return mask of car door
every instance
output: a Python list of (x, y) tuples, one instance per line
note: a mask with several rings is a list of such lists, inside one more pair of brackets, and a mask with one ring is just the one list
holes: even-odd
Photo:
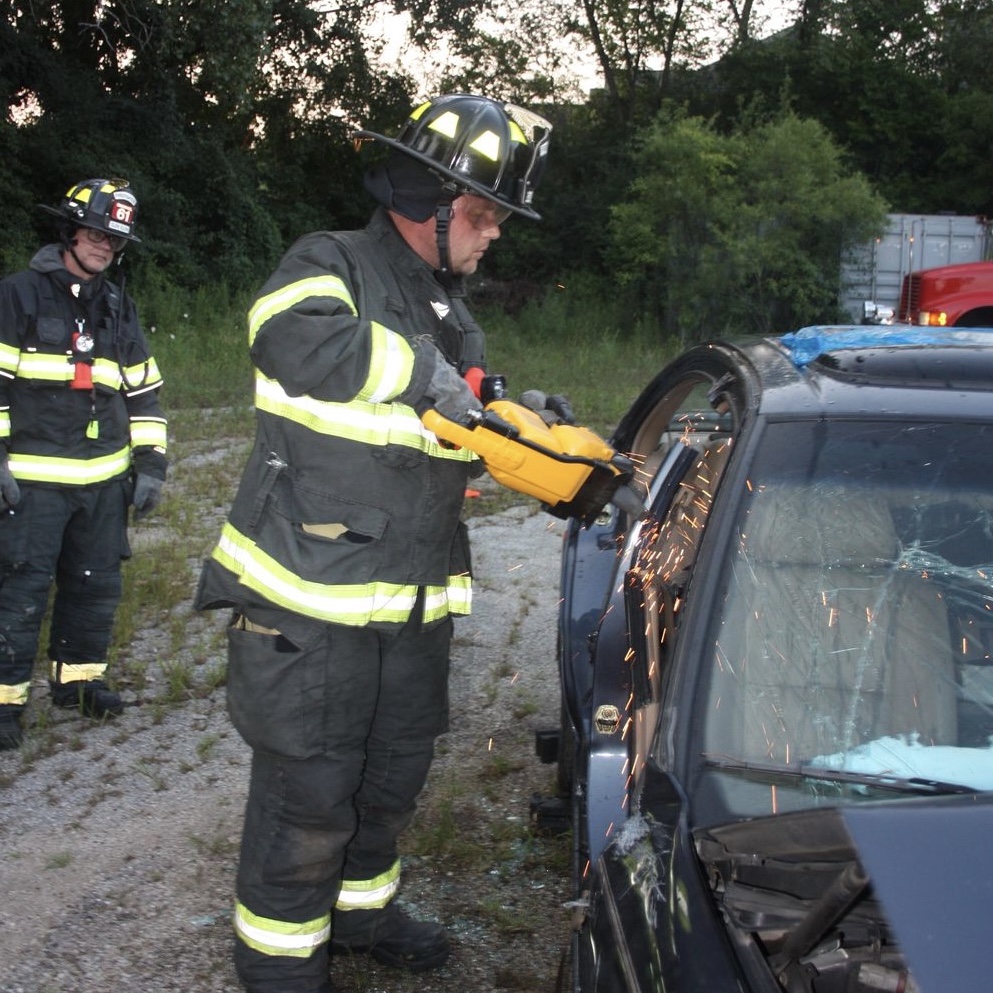
[[(587, 856), (576, 883), (588, 902), (588, 916), (576, 958), (579, 989), (604, 990), (668, 988), (667, 971), (683, 969), (670, 938), (675, 934), (669, 916), (676, 906), (658, 883), (687, 877), (681, 891), (702, 893), (690, 848), (679, 842), (675, 823), (679, 820), (678, 785), (670, 784), (672, 824), (649, 827), (637, 815), (643, 789), (654, 790), (661, 780), (647, 762), (657, 736), (665, 734), (665, 696), (672, 654), (682, 636), (681, 621), (721, 483), (731, 461), (737, 436), (753, 405), (754, 378), (741, 353), (731, 347), (694, 350), (662, 372), (634, 404), (615, 435), (614, 446), (632, 455), (648, 493), (649, 512), (639, 520), (618, 519), (614, 524), (615, 551), (602, 612), (592, 640), (587, 731), (580, 844)], [(694, 946), (707, 933), (712, 941), (722, 941), (703, 899), (686, 902), (681, 910), (696, 919)], [(715, 957), (712, 966), (698, 966), (694, 973), (707, 983), (725, 974), (727, 957)]]

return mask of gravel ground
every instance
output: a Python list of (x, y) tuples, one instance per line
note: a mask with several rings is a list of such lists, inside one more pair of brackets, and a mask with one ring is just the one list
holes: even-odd
[[(250, 753), (228, 723), (223, 687), (181, 704), (159, 704), (126, 692), (131, 706), (120, 719), (102, 726), (48, 707), (44, 682), (33, 690), (32, 728), (22, 752), (0, 754), (0, 891), (0, 993), (238, 993), (231, 964), (230, 908)], [(559, 704), (554, 646), (559, 557), (563, 524), (529, 504), (470, 521), (478, 588), (472, 617), (457, 621), (452, 680), (452, 731), (439, 741), (438, 755), (414, 824), (406, 837), (401, 899), (414, 914), (442, 922), (453, 934), (454, 956), (440, 971), (412, 976), (357, 959), (334, 964), (333, 980), (340, 991), (457, 993), (511, 990), (555, 991), (569, 936), (568, 836), (543, 836), (532, 829), (531, 795), (554, 791), (554, 766), (540, 764), (534, 753), (534, 731), (557, 726)], [(154, 656), (167, 641), (163, 628), (150, 628), (129, 647)], [(223, 625), (225, 617), (190, 615), (190, 626)]]

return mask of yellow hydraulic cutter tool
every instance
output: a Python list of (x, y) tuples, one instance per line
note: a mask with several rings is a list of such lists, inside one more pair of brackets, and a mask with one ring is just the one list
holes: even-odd
[(566, 421), (543, 417), (542, 413), (510, 399), (493, 399), (480, 411), (469, 411), (467, 426), (448, 419), (432, 408), (421, 414), (422, 421), (442, 442), (466, 448), (480, 455), (493, 479), (507, 488), (537, 498), (548, 512), (560, 518), (577, 518), (589, 525), (609, 502), (637, 518), (645, 512), (644, 502), (634, 485), (634, 465), (630, 458), (616, 451), (593, 431)]

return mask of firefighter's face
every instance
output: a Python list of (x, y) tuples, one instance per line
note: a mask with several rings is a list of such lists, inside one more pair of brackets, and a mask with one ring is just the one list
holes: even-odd
[(95, 229), (80, 226), (71, 238), (72, 250), (65, 255), (66, 268), (79, 278), (86, 279), (104, 271), (112, 262), (116, 251), (120, 246), (120, 239)]
[(490, 243), (500, 236), (500, 226), (507, 218), (510, 212), (484, 198), (466, 194), (457, 198), (453, 203), (453, 213), (449, 230), (449, 249), (452, 270), (459, 275), (468, 275), (475, 272)]

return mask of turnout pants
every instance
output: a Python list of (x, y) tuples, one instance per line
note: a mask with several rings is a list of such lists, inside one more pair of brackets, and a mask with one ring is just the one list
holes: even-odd
[(14, 509), (0, 513), (0, 704), (25, 706), (42, 623), (53, 581), (55, 586), (48, 651), (54, 680), (67, 682), (97, 678), (105, 671), (115, 614), (122, 594), (121, 559), (129, 556), (126, 534), (129, 484), (119, 480), (98, 486), (52, 488), (20, 482), (21, 501)]
[[(240, 616), (229, 630), (228, 706), (235, 726), (254, 751), (237, 880), (235, 966), (249, 993), (312, 993), (327, 988), (332, 917), (343, 923), (351, 909), (377, 910), (394, 897), (399, 883), (398, 836), (411, 820), (433, 758), (435, 738), (448, 726), (448, 677), (452, 620), (423, 630), (419, 610), (403, 628), (394, 633), (285, 618), (294, 638)], [(279, 623), (270, 613), (265, 624)]]

